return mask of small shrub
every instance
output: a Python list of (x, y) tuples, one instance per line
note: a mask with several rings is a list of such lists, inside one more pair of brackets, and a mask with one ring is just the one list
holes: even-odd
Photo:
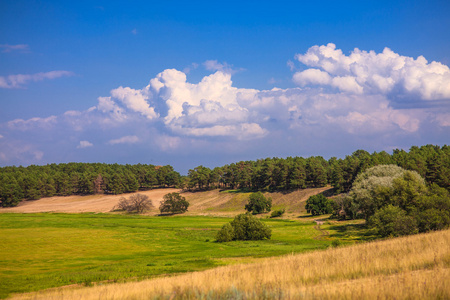
[(225, 224), (215, 237), (218, 242), (224, 242), (234, 240), (256, 240), (271, 239), (271, 229), (269, 228), (262, 222), (250, 214), (241, 214), (235, 217), (235, 219), (229, 223)]
[(216, 236), (216, 240), (219, 242), (228, 242), (233, 240), (234, 238), (234, 232), (233, 228), (230, 223), (226, 223), (217, 234)]
[(266, 198), (261, 192), (256, 192), (258, 193), (253, 193), (249, 196), (249, 200), (247, 204), (245, 206), (245, 210), (254, 214), (258, 214), (271, 211), (272, 204), (272, 200), (270, 197)]
[(338, 239), (336, 239), (332, 241), (331, 246), (335, 248), (341, 246), (342, 244), (340, 240)]
[(278, 210), (272, 211), (272, 212), (270, 216), (272, 218), (280, 217), (285, 213), (285, 209), (280, 209), (282, 210)]

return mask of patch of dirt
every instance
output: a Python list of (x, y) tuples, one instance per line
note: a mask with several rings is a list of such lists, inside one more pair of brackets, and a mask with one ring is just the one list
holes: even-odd
[(313, 228), (320, 232), (320, 235), (319, 235), (313, 238), (317, 240), (324, 240), (326, 235), (327, 237), (329, 234), (329, 232), (321, 228), (321, 225), (325, 222), (322, 220), (315, 220), (316, 224)]

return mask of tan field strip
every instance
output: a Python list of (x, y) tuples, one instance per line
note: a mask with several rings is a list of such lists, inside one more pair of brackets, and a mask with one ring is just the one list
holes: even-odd
[[(0, 208), (0, 213), (8, 212), (27, 213), (49, 212), (72, 213), (94, 212), (103, 213), (112, 211), (121, 197), (128, 197), (133, 194), (122, 194), (120, 195), (100, 195), (78, 196), (76, 195), (63, 197), (59, 196), (44, 198), (32, 201), (23, 201), (17, 207), (5, 208)], [(179, 189), (168, 188), (166, 189), (157, 189), (138, 192), (148, 196), (156, 208), (149, 213), (153, 213), (157, 211), (157, 209), (165, 194), (175, 192), (179, 192)]]
[[(78, 195), (66, 196), (57, 196), (22, 202), (16, 207), (0, 208), (0, 213), (10, 212), (23, 213), (55, 212), (60, 213), (82, 213), (89, 212), (104, 213), (111, 212), (118, 203), (121, 197), (127, 198), (135, 193), (115, 195), (106, 195), (102, 194), (83, 196)], [(245, 212), (244, 207), (248, 200), (249, 193), (223, 193), (218, 190), (213, 190), (202, 192), (183, 192), (182, 194), (190, 203), (187, 214), (192, 215), (205, 214), (212, 215), (233, 216), (239, 213)], [(302, 213), (306, 212), (304, 207), (305, 203), (309, 196), (330, 190), (330, 186), (322, 188), (307, 189), (286, 193), (281, 192), (266, 194), (273, 198), (273, 204), (287, 208), (288, 212)], [(181, 192), (181, 189), (169, 188), (164, 188), (135, 192), (146, 195), (151, 199), (154, 206), (147, 214), (154, 215), (159, 213), (158, 209), (164, 195), (173, 192)]]

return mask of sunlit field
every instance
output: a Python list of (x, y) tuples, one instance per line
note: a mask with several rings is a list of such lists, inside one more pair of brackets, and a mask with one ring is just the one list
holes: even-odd
[(341, 226), (328, 224), (321, 225), (330, 235), (324, 236), (311, 219), (284, 220), (262, 219), (273, 229), (272, 240), (216, 243), (214, 237), (221, 226), (232, 219), (217, 217), (183, 216), (160, 217), (131, 215), (97, 214), (60, 214), (43, 213), (39, 214), (0, 214), (0, 294), (3, 298), (13, 293), (27, 292), (68, 285), (90, 285), (143, 279), (172, 274), (203, 270), (220, 266), (260, 260), (261, 258), (329, 248), (333, 240), (338, 239), (344, 243), (352, 243), (360, 239), (366, 239), (361, 230), (343, 230)]
[(107, 285), (99, 285), (88, 288), (68, 288), (38, 293), (33, 293), (19, 296), (15, 299), (282, 299), (436, 299), (450, 299), (450, 230), (412, 236), (301, 254), (293, 254), (273, 259), (265, 259), (256, 263), (227, 266), (204, 271), (131, 283)]

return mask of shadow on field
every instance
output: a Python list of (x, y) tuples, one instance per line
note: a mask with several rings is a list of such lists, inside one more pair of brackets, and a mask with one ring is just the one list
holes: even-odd
[(344, 238), (353, 238), (359, 241), (368, 241), (376, 239), (376, 237), (368, 228), (366, 224), (340, 224), (336, 225), (332, 225), (327, 228), (335, 233), (330, 234), (330, 238), (346, 239)]

